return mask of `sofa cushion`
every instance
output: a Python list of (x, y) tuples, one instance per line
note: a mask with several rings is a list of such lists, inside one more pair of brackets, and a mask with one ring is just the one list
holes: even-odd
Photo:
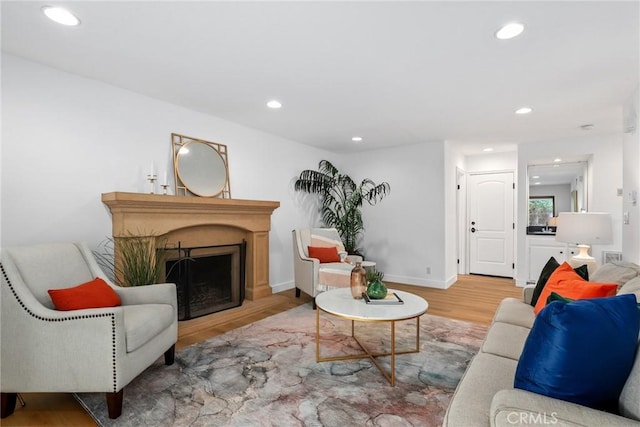
[(523, 427), (530, 426), (595, 426), (618, 427), (639, 427), (640, 423), (636, 423), (628, 418), (569, 402), (518, 389), (507, 389), (499, 391), (494, 397), (491, 406), (491, 426), (519, 426)]
[(96, 278), (93, 280), (73, 287), (58, 289), (49, 289), (48, 292), (56, 309), (62, 311), (120, 306), (121, 302), (120, 298), (113, 288), (100, 278)]
[(534, 308), (534, 313), (537, 314), (546, 306), (547, 299), (553, 291), (565, 297), (573, 299), (578, 299), (602, 297), (615, 295), (617, 290), (617, 284), (612, 284), (588, 282), (581, 278), (568, 263), (564, 262), (561, 266), (556, 269), (549, 278), (548, 282), (542, 291), (538, 300)]
[(527, 328), (531, 328), (535, 319), (535, 316), (533, 312), (533, 307), (516, 298), (504, 298), (498, 307), (494, 316), (493, 322), (500, 322), (512, 324)]
[(612, 284), (587, 282), (580, 280), (566, 280), (559, 283), (549, 285), (543, 292), (533, 312), (537, 314), (546, 306), (549, 295), (554, 292), (560, 294), (564, 299), (575, 300), (616, 296), (617, 284)]
[(618, 406), (620, 414), (626, 417), (640, 421), (640, 347), (637, 351), (634, 364), (618, 400)]
[(173, 306), (168, 304), (143, 304), (141, 305), (133, 305), (123, 306), (124, 312), (124, 323), (126, 334), (126, 346), (127, 352), (132, 352), (141, 347), (161, 332), (168, 328), (172, 324), (174, 317), (174, 313)]
[(456, 389), (444, 418), (443, 426), (457, 427), (462, 426), (488, 426), (490, 406), (494, 395), (500, 390), (513, 388), (513, 382), (517, 361), (507, 358), (480, 352), (472, 360)]
[[(545, 265), (542, 270), (533, 292), (533, 295), (530, 302), (531, 306), (535, 306), (540, 296), (550, 277), (556, 270), (560, 265), (554, 257), (550, 257), (550, 258)], [(583, 265), (574, 269), (576, 273), (585, 280), (589, 280), (589, 276), (587, 266)]]
[(590, 280), (597, 282), (616, 282), (620, 288), (621, 287), (630, 280), (640, 275), (640, 266), (629, 262), (616, 261), (605, 264), (596, 269)]
[(531, 329), (507, 323), (498, 322), (494, 322), (488, 332), (481, 349), (482, 352), (488, 353), (512, 359), (517, 361), (521, 354), (528, 335)]
[(618, 295), (628, 294), (632, 294), (636, 295), (638, 302), (640, 302), (640, 276), (638, 276), (630, 280), (623, 285), (618, 291)]
[(552, 303), (539, 313), (527, 339), (516, 371), (514, 387), (591, 407), (609, 407), (616, 403), (633, 365), (640, 327), (640, 314), (634, 296), (623, 295), (614, 297), (575, 301), (567, 304), (557, 301)]

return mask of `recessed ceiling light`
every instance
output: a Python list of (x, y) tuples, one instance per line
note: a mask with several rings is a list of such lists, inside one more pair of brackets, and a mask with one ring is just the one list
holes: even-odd
[(352, 141), (356, 142), (360, 142), (364, 139), (362, 137), (358, 136), (354, 136), (353, 138), (352, 136)]
[(486, 152), (492, 152), (494, 149), (490, 147), (486, 147), (488, 148), (484, 148), (483, 151)]
[(267, 105), (268, 107), (274, 109), (278, 109), (282, 107), (282, 105), (279, 101), (275, 100), (272, 100), (267, 103)]
[(562, 159), (560, 158), (555, 158), (553, 161), (557, 163), (562, 161)]
[(532, 176), (532, 179), (538, 179), (541, 177), (539, 176), (535, 175), (537, 176)]
[(80, 24), (80, 20), (73, 14), (64, 8), (51, 6), (44, 6), (42, 9), (43, 13), (50, 19), (60, 24), (68, 26), (76, 26)]
[(512, 22), (514, 23), (509, 23), (503, 26), (497, 30), (495, 34), (496, 38), (503, 40), (514, 38), (522, 33), (524, 29), (524, 25), (516, 22)]
[(515, 115), (516, 114), (522, 115), (531, 113), (533, 111), (532, 108), (528, 107), (522, 107), (515, 111)]
[(542, 183), (540, 182), (534, 182), (534, 185), (539, 185)]

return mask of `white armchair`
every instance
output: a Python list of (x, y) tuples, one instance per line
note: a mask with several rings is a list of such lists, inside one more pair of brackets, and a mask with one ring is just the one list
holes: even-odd
[[(2, 249), (0, 267), (2, 271), (1, 288), (1, 343), (0, 388), (2, 400), (1, 417), (5, 417), (13, 413), (18, 392), (105, 392), (110, 418), (117, 418), (122, 411), (123, 388), (164, 353), (165, 364), (173, 364), (175, 344), (177, 340), (177, 299), (175, 285), (167, 283), (133, 288), (126, 288), (113, 285), (101, 270), (87, 246), (81, 243), (58, 243)], [(66, 311), (56, 311), (47, 291), (51, 289), (69, 288), (92, 280), (97, 277), (102, 278), (115, 290), (122, 302), (122, 306)]]
[[(294, 273), (296, 292), (296, 297), (300, 297), (300, 290), (314, 298), (321, 292), (336, 286), (336, 283), (323, 283), (321, 272), (330, 272), (335, 273), (334, 277), (338, 277), (342, 273), (346, 280), (341, 286), (349, 286), (349, 276), (354, 264), (358, 261), (362, 261), (362, 257), (355, 255), (349, 255), (344, 251), (338, 231), (334, 228), (306, 228), (292, 230), (294, 265)], [(321, 246), (330, 246), (334, 244), (339, 248), (342, 262), (321, 263), (318, 259), (309, 257), (308, 247), (316, 245)]]

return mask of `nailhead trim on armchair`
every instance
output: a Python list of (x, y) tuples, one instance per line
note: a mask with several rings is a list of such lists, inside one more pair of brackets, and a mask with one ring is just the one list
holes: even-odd
[(0, 269), (13, 295), (24, 310), (32, 317), (40, 321), (53, 322), (60, 322), (77, 320), (90, 318), (111, 317), (112, 339), (112, 358), (113, 380), (113, 392), (117, 392), (116, 351), (116, 336), (115, 315), (112, 313), (108, 313), (87, 315), (71, 316), (63, 318), (48, 318), (37, 315), (30, 310), (26, 306), (17, 294), (1, 262), (0, 265)]

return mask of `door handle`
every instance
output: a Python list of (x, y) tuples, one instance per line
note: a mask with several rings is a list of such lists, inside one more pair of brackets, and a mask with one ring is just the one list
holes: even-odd
[(475, 233), (476, 230), (475, 227), (472, 227), (470, 231), (473, 233)]

